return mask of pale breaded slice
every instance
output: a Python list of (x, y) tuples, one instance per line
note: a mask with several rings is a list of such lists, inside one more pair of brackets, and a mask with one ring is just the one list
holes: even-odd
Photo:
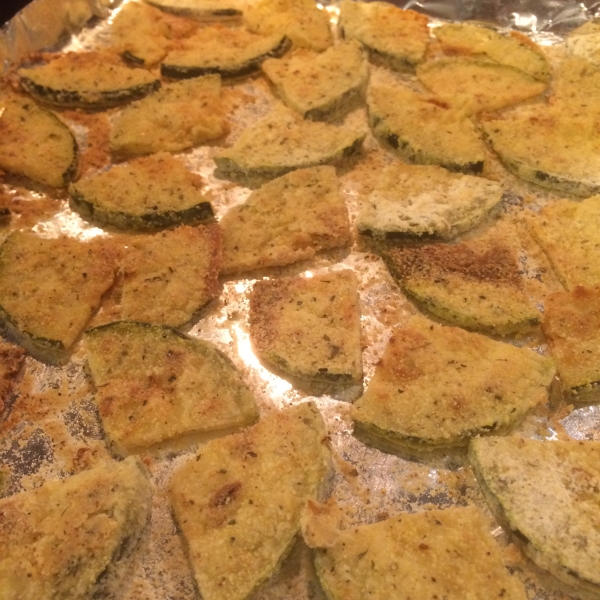
[(587, 102), (558, 100), (551, 104), (537, 104), (518, 107), (497, 117), (489, 117), (482, 121), (482, 127), (487, 139), (506, 167), (520, 178), (538, 185), (577, 196), (585, 197), (600, 192), (600, 139), (597, 133), (600, 123), (597, 111), (593, 108), (594, 102), (589, 98)]
[(600, 65), (600, 21), (596, 19), (587, 20), (584, 24), (569, 31), (565, 38), (565, 44), (566, 48), (571, 55), (583, 58), (595, 65)]
[(393, 447), (406, 447), (425, 451), (445, 447), (467, 445), (470, 438), (482, 433), (506, 431), (520, 421), (529, 410), (548, 400), (548, 388), (554, 376), (555, 366), (551, 359), (540, 355), (528, 348), (521, 348), (458, 328), (441, 326), (421, 317), (413, 317), (406, 326), (395, 329), (366, 392), (352, 407), (352, 416), (356, 428), (368, 436), (372, 434), (372, 443), (382, 441)]
[(472, 440), (469, 452), (471, 463), (492, 510), (508, 525), (524, 548), (525, 553), (538, 565), (579, 592), (590, 592), (595, 599), (600, 591), (600, 451), (600, 443), (589, 441), (554, 441), (526, 439), (515, 437), (489, 437)]
[(336, 545), (317, 551), (315, 563), (318, 576), (328, 600), (387, 600), (394, 598), (461, 600), (487, 600), (499, 598), (514, 600), (525, 600), (527, 596), (520, 580), (506, 569), (500, 547), (489, 532), (488, 522), (479, 509), (473, 506), (419, 512), (415, 514), (402, 513), (386, 520), (341, 531)]
[(479, 56), (488, 58), (499, 63), (521, 70), (536, 79), (546, 82), (551, 78), (551, 70), (549, 62), (542, 48), (524, 35), (515, 31), (504, 34), (487, 27), (467, 22), (460, 23), (446, 23), (433, 29), (433, 33), (446, 53), (454, 55)]
[(576, 286), (569, 292), (557, 292), (545, 300), (542, 328), (552, 353), (556, 360), (558, 371), (563, 387), (570, 393), (570, 401), (581, 402), (596, 398), (600, 379), (600, 288), (587, 288)]
[(144, 0), (149, 4), (166, 12), (185, 17), (189, 17), (202, 21), (227, 21), (241, 19), (244, 9), (248, 4), (247, 0)]
[(278, 94), (286, 105), (299, 113), (305, 118), (316, 120), (332, 120), (340, 117), (363, 101), (369, 74), (368, 64), (358, 43), (349, 42), (336, 45), (319, 54), (311, 51), (300, 49), (281, 59), (269, 59), (262, 64), (262, 70), (273, 84)]
[(0, 587), (3, 600), (39, 599), (68, 600), (86, 600), (102, 590), (101, 582), (110, 571), (123, 577), (126, 558), (136, 546), (149, 518), (152, 505), (152, 489), (144, 465), (137, 459), (132, 457), (122, 462), (108, 462), (60, 481), (46, 481), (40, 488), (0, 499), (0, 537), (3, 549), (0, 558)]
[(358, 383), (362, 377), (362, 364), (360, 334), (360, 312), (356, 277), (352, 271), (344, 270), (308, 277), (261, 280), (255, 284), (250, 297), (250, 337), (258, 356), (296, 377), (318, 381), (346, 383)]
[(180, 326), (188, 322), (202, 307), (219, 294), (220, 288), (218, 278), (222, 262), (221, 230), (217, 224), (193, 227), (184, 225), (149, 236), (136, 236), (130, 240), (123, 264), (122, 315), (123, 319), (175, 326)]
[(86, 218), (101, 224), (109, 224), (120, 229), (157, 229), (185, 223), (192, 224), (213, 218), (213, 210), (209, 200), (202, 193), (203, 181), (201, 177), (185, 168), (184, 164), (167, 153), (158, 153), (153, 155), (137, 159), (123, 165), (113, 166), (110, 170), (94, 174), (83, 178), (69, 188), (71, 206)]
[(369, 121), (375, 136), (394, 150), (405, 160), (415, 163), (440, 165), (450, 170), (476, 174), (483, 172), (485, 159), (484, 145), (472, 121), (460, 111), (452, 108), (432, 96), (418, 93), (399, 83), (391, 83), (380, 82), (370, 84), (367, 96)]
[(545, 206), (539, 213), (528, 220), (529, 229), (535, 239), (546, 253), (561, 282), (569, 291), (577, 286), (594, 287), (600, 285), (600, 236), (598, 235), (600, 226), (600, 195), (578, 201), (559, 200)]
[(540, 322), (541, 315), (525, 290), (518, 260), (518, 250), (514, 241), (493, 231), (479, 238), (455, 244), (435, 244), (400, 247), (389, 250), (385, 256), (388, 267), (406, 293), (416, 301), (418, 305), (451, 324), (473, 330), (500, 335), (528, 332)]
[(272, 181), (252, 193), (246, 202), (229, 210), (220, 222), (223, 234), (223, 273), (236, 273), (264, 267), (282, 266), (311, 258), (319, 251), (349, 245), (351, 238), (348, 211), (339, 191), (339, 184), (333, 167), (324, 166), (297, 170)]
[(213, 157), (219, 172), (224, 176), (235, 179), (268, 178), (277, 177), (295, 169), (328, 164), (337, 164), (358, 152), (362, 146), (365, 133), (318, 122), (305, 121), (299, 114), (279, 104), (264, 118), (244, 130), (232, 147), (220, 151)]
[(320, 52), (332, 45), (333, 41), (329, 15), (323, 8), (319, 8), (313, 0), (260, 0), (248, 4), (244, 12), (244, 22), (248, 29), (262, 35), (283, 34), (291, 40), (294, 46), (308, 49)]
[(25, 351), (21, 348), (11, 343), (0, 341), (0, 415), (4, 408), (6, 401), (9, 397), (12, 391), (15, 378), (21, 370), (25, 356)]
[(329, 454), (325, 444), (326, 431), (321, 417), (314, 403), (304, 403), (281, 411), (273, 410), (265, 415), (257, 425), (240, 433), (212, 441), (203, 446), (197, 456), (175, 472), (170, 485), (170, 495), (176, 520), (187, 543), (188, 554), (201, 595), (206, 600), (243, 600), (275, 572), (291, 548), (300, 529), (300, 519), (305, 502), (316, 497), (328, 469)]
[(189, 36), (197, 29), (198, 25), (194, 21), (168, 14), (144, 2), (131, 1), (122, 6), (112, 21), (109, 32), (109, 39), (113, 47), (127, 59), (134, 63), (150, 67), (158, 63), (166, 55), (173, 41)]
[(230, 28), (218, 25), (201, 27), (195, 34), (175, 44), (161, 63), (161, 72), (163, 76), (178, 79), (196, 77), (216, 73), (225, 78), (242, 77), (259, 71), (263, 61), (271, 57), (280, 57), (292, 46), (289, 40), (284, 34), (262, 35), (253, 33), (243, 28)]
[(120, 112), (113, 121), (110, 133), (110, 150), (118, 159), (164, 151), (176, 152), (190, 148), (218, 138), (226, 133), (227, 124), (221, 103), (221, 84), (219, 75), (206, 76), (163, 85), (159, 91), (143, 99), (134, 102)]
[(441, 167), (430, 165), (409, 165), (396, 161), (385, 169), (375, 188), (361, 206), (356, 222), (357, 229), (361, 233), (378, 238), (417, 238), (429, 237), (449, 239), (476, 226), (502, 200), (503, 188), (498, 183), (479, 177), (453, 173)]
[(116, 255), (100, 240), (85, 242), (64, 236), (52, 239), (42, 238), (31, 232), (16, 232), (9, 236), (0, 248), (0, 312), (8, 327), (15, 330), (32, 353), (53, 360), (60, 360), (75, 341), (100, 303), (102, 296), (113, 283), (116, 269)]
[(448, 57), (422, 63), (417, 68), (416, 72), (419, 80), (442, 101), (455, 108), (463, 110), (468, 114), (497, 110), (537, 96), (545, 91), (547, 86), (546, 82), (540, 81), (513, 67), (481, 59)]
[(36, 182), (54, 187), (64, 187), (76, 176), (78, 164), (79, 150), (73, 133), (55, 114), (38, 106), (33, 100), (19, 96), (0, 94), (0, 168), (11, 173), (24, 176)]
[(357, 40), (367, 50), (372, 61), (396, 70), (410, 70), (423, 59), (430, 40), (427, 16), (411, 10), (403, 10), (387, 2), (357, 2), (349, 0), (342, 0), (340, 6), (339, 29), (343, 38)]
[(551, 104), (558, 104), (564, 107), (564, 111), (571, 111), (570, 105), (577, 105), (596, 106), (600, 97), (600, 61), (595, 64), (580, 56), (574, 56), (566, 55), (558, 64), (553, 77), (552, 86), (552, 94), (549, 100)]
[(167, 440), (177, 442), (181, 436), (245, 426), (257, 421), (258, 413), (254, 397), (231, 362), (210, 342), (188, 337), (169, 327), (122, 321), (87, 330), (84, 340), (90, 370), (97, 389), (96, 399), (106, 435), (114, 451), (121, 454), (138, 452)]
[(160, 80), (146, 69), (127, 67), (114, 53), (103, 51), (80, 52), (57, 53), (53, 55), (45, 55), (46, 62), (20, 68), (17, 72), (22, 87), (37, 100), (61, 107), (76, 107), (94, 109), (110, 107), (140, 98), (160, 88)]

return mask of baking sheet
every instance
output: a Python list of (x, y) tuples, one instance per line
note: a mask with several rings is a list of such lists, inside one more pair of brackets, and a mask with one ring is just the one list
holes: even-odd
[[(351, 267), (359, 276), (363, 334), (365, 389), (394, 325), (402, 324), (416, 311), (396, 286), (380, 258), (356, 241), (351, 249), (333, 251), (283, 269), (258, 271), (250, 277), (224, 279), (221, 296), (207, 307), (187, 333), (213, 342), (234, 361), (255, 395), (262, 411), (314, 399), (325, 418), (335, 461), (329, 491), (345, 509), (348, 524), (374, 522), (400, 512), (475, 503), (490, 517), (490, 529), (502, 544), (508, 565), (525, 580), (531, 600), (555, 600), (566, 597), (552, 588), (543, 575), (523, 559), (491, 517), (462, 450), (433, 455), (426, 460), (396, 456), (366, 446), (353, 437), (348, 404), (363, 392), (360, 386), (318, 396), (296, 388), (264, 367), (253, 354), (248, 335), (248, 294), (256, 278), (317, 273)], [(3, 415), (0, 431), (0, 468), (5, 475), (3, 496), (39, 486), (45, 479), (73, 474), (109, 457), (102, 438), (102, 427), (94, 404), (92, 384), (85, 370), (85, 359), (79, 347), (66, 367), (48, 366), (29, 357), (16, 394)], [(182, 544), (174, 524), (164, 490), (172, 471), (195, 450), (191, 448), (181, 453), (144, 456), (156, 487), (151, 526), (129, 565), (126, 585), (108, 594), (116, 599), (195, 599), (198, 595)], [(0, 40), (0, 53), (5, 69), (28, 53), (49, 47), (80, 49), (94, 46), (118, 4), (108, 0), (36, 0), (4, 28)], [(569, 2), (472, 2), (421, 2), (395, 3), (438, 18), (458, 20), (477, 19), (532, 33), (539, 42), (552, 47), (560, 43), (560, 35), (596, 15), (597, 4)], [(600, 439), (600, 406), (587, 406), (570, 411), (558, 400), (528, 417), (516, 430), (526, 436), (553, 439), (566, 435), (579, 439)], [(85, 238), (106, 234), (78, 218), (61, 195), (49, 201), (41, 194), (4, 185), (4, 192), (23, 205), (23, 214), (17, 221), (20, 226), (29, 226), (27, 203), (48, 203), (46, 214), (35, 226), (36, 231), (51, 236), (64, 232)], [(309, 551), (300, 541), (280, 573), (254, 595), (254, 599), (308, 600), (323, 595), (313, 577)], [(229, 143), (249, 124), (267, 113), (275, 100), (264, 81), (252, 79), (224, 91), (231, 108)], [(370, 189), (383, 165), (392, 159), (369, 134), (365, 143), (366, 152), (358, 162), (341, 173), (341, 185), (352, 217), (356, 215), (359, 197)], [(244, 201), (251, 190), (214, 178), (212, 158), (215, 148), (207, 145), (181, 155), (188, 166), (205, 177), (218, 219), (231, 207)], [(531, 206), (557, 196), (549, 192), (532, 193), (531, 188), (508, 176), (505, 182), (511, 192), (501, 208), (507, 216), (522, 212), (525, 196)], [(524, 267), (533, 286), (543, 272), (535, 257), (524, 257)], [(347, 117), (346, 125), (368, 130), (364, 110), (356, 110)], [(73, 113), (68, 119), (83, 143), (87, 142), (85, 121), (75, 122)], [(542, 352), (546, 350), (536, 338), (520, 340)], [(335, 3), (326, 7), (336, 19)]]

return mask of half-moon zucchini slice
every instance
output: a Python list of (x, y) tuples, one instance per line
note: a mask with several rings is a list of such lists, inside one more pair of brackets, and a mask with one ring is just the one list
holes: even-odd
[(451, 171), (478, 174), (483, 171), (485, 160), (485, 148), (473, 123), (460, 111), (450, 108), (447, 104), (432, 96), (417, 93), (402, 84), (394, 83), (377, 83), (369, 87), (367, 98), (369, 121), (375, 136), (409, 162), (440, 165)]
[(482, 120), (482, 126), (488, 141), (506, 167), (520, 178), (543, 187), (582, 197), (600, 193), (600, 143), (597, 133), (600, 123), (596, 111), (590, 109), (590, 102), (557, 101), (552, 104), (538, 104), (519, 107), (499, 116)]
[(117, 263), (113, 252), (100, 240), (85, 242), (64, 236), (52, 239), (41, 238), (33, 233), (19, 231), (10, 235), (0, 247), (0, 314), (7, 328), (20, 338), (26, 348), (33, 354), (52, 361), (60, 361), (66, 357), (66, 352), (75, 341), (100, 303), (102, 296), (113, 283)]
[(447, 23), (433, 29), (433, 33), (440, 43), (444, 51), (451, 55), (486, 57), (498, 63), (516, 68), (541, 81), (548, 82), (551, 76), (551, 71), (548, 59), (542, 49), (525, 35), (514, 31), (507, 34), (500, 33), (489, 27), (467, 22), (460, 23)]
[(472, 437), (492, 431), (504, 432), (516, 424), (534, 407), (547, 401), (549, 388), (555, 372), (554, 361), (528, 348), (522, 348), (458, 328), (439, 325), (421, 317), (412, 317), (407, 325), (395, 329), (365, 393), (351, 408), (356, 430), (374, 434), (374, 439), (382, 438), (389, 446), (426, 451), (455, 446), (466, 446)]
[(85, 177), (69, 187), (71, 206), (86, 218), (101, 224), (108, 224), (121, 229), (136, 229), (143, 230), (160, 229), (182, 224), (193, 224), (212, 219), (214, 213), (211, 204), (202, 194), (202, 179), (197, 175), (187, 170), (182, 163), (167, 153), (160, 153), (137, 159), (125, 164), (115, 166), (108, 171)]
[(387, 2), (357, 2), (349, 0), (343, 0), (340, 4), (340, 13), (339, 28), (343, 38), (359, 41), (368, 52), (371, 61), (399, 71), (413, 70), (416, 64), (422, 61), (429, 41), (428, 17), (414, 11), (401, 9)]
[(600, 528), (598, 524), (598, 507), (600, 503), (600, 441), (526, 439), (512, 436), (479, 438), (472, 441), (469, 450), (471, 464), (490, 507), (502, 524), (506, 523), (525, 552), (539, 567), (548, 571), (558, 579), (577, 590), (574, 595), (584, 598), (596, 598), (600, 593)]
[(258, 412), (253, 395), (230, 360), (209, 342), (189, 337), (168, 326), (156, 326), (128, 321), (120, 321), (89, 329), (84, 336), (88, 364), (97, 390), (96, 399), (105, 431), (115, 451), (122, 454), (135, 452), (169, 440), (175, 441), (183, 436), (246, 426), (257, 420)]
[(54, 187), (64, 187), (76, 176), (78, 163), (78, 145), (72, 132), (55, 114), (38, 106), (33, 100), (18, 96), (0, 97), (0, 168), (17, 175), (22, 175), (36, 182)]
[(160, 80), (147, 70), (126, 66), (115, 54), (108, 52), (86, 52), (82, 53), (70, 52), (65, 54), (59, 54), (44, 64), (22, 67), (18, 70), (21, 86), (32, 96), (42, 102), (62, 107), (70, 107), (96, 109), (109, 107), (125, 103), (142, 97), (160, 88)]
[(120, 462), (109, 461), (64, 479), (46, 481), (37, 489), (22, 492), (0, 500), (0, 535), (3, 547), (0, 565), (3, 598), (46, 598), (79, 600), (106, 595), (108, 586), (101, 584), (109, 573), (118, 577), (111, 587), (125, 575), (125, 566), (130, 569), (127, 558), (139, 543), (152, 511), (152, 485), (144, 465), (138, 458), (132, 457)]
[(221, 101), (221, 81), (218, 75), (206, 76), (163, 85), (159, 91), (124, 108), (112, 123), (110, 135), (110, 152), (118, 159), (150, 154), (163, 151), (178, 152), (220, 137), (226, 132), (226, 122)]
[(279, 34), (264, 36), (252, 33), (242, 28), (228, 28), (215, 25), (201, 28), (195, 35), (179, 42), (176, 47), (169, 52), (161, 64), (161, 74), (166, 77), (181, 79), (213, 74), (218, 74), (225, 78), (246, 76), (258, 71), (263, 61), (269, 58), (282, 56), (291, 46), (290, 40), (284, 35)]
[(363, 133), (319, 122), (305, 121), (296, 112), (279, 105), (265, 118), (244, 130), (233, 146), (218, 153), (214, 158), (219, 173), (231, 179), (274, 178), (295, 169), (328, 164), (337, 164), (360, 151), (365, 135)]
[(299, 113), (305, 118), (316, 120), (331, 120), (339, 118), (363, 101), (369, 73), (368, 64), (360, 45), (355, 42), (334, 45), (321, 53), (300, 49), (281, 59), (269, 59), (263, 63), (262, 70), (274, 85), (278, 94), (286, 105)]

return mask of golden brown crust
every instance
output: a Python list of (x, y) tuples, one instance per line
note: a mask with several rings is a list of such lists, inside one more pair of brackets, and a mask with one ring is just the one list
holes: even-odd
[(208, 342), (187, 337), (168, 327), (151, 326), (140, 323), (122, 321), (87, 330), (84, 338), (88, 361), (97, 390), (96, 398), (106, 434), (116, 453), (134, 453), (167, 440), (176, 442), (181, 436), (210, 431), (219, 431), (246, 426), (257, 420), (258, 412), (253, 395), (229, 360)]
[(222, 262), (221, 231), (218, 224), (195, 227), (183, 226), (161, 232), (153, 236), (139, 236), (131, 239), (124, 263), (124, 277), (122, 297), (122, 314), (125, 319), (166, 325), (181, 326), (190, 320), (197, 311), (219, 294), (220, 287), (218, 280)]
[(223, 232), (224, 245), (223, 250), (224, 273), (236, 273), (263, 267), (282, 266), (313, 257), (318, 251), (347, 245), (350, 241), (350, 228), (347, 208), (338, 190), (339, 184), (332, 166), (296, 170), (266, 184), (258, 190), (253, 192), (244, 204), (231, 209), (220, 222)]
[(329, 454), (324, 442), (326, 433), (322, 419), (314, 403), (308, 402), (279, 411), (273, 410), (263, 416), (258, 424), (240, 433), (212, 441), (203, 446), (198, 454), (174, 473), (170, 486), (170, 495), (176, 519), (187, 543), (188, 554), (200, 592), (205, 600), (244, 600), (260, 584), (271, 576), (289, 551), (300, 528), (300, 518), (306, 499), (315, 499), (328, 468)]
[(413, 317), (406, 326), (395, 329), (366, 392), (353, 406), (352, 416), (358, 425), (400, 445), (426, 450), (444, 446), (466, 445), (472, 436), (496, 430), (505, 430), (516, 423), (532, 408), (548, 400), (547, 390), (555, 373), (554, 361), (527, 348), (520, 348), (457, 328), (445, 327), (431, 322), (421, 317)]
[(489, 532), (489, 524), (481, 511), (474, 506), (425, 511), (414, 514), (400, 514), (387, 520), (341, 531), (335, 546), (319, 551), (316, 560), (317, 573), (329, 600), (387, 600), (391, 598), (430, 598), (488, 600), (499, 598), (514, 600), (525, 600), (527, 596), (521, 582), (507, 571), (499, 548)]
[(41, 238), (30, 232), (15, 232), (0, 246), (0, 305), (4, 312), (4, 317), (32, 342), (35, 346), (49, 344), (64, 350), (72, 345), (99, 304), (103, 293), (112, 285), (115, 272), (115, 253), (101, 240), (86, 242), (64, 236), (52, 239)]
[(259, 356), (294, 376), (310, 380), (348, 383), (358, 383), (362, 377), (362, 366), (360, 336), (360, 313), (356, 277), (352, 271), (344, 270), (311, 277), (304, 277), (257, 281), (250, 298), (250, 337)]
[(539, 322), (539, 313), (525, 291), (518, 261), (516, 242), (493, 231), (482, 237), (457, 244), (434, 244), (415, 247), (399, 247), (386, 252), (386, 260), (389, 268), (405, 290), (422, 305), (434, 314), (452, 323), (470, 329), (485, 331), (503, 335), (528, 330)]
[(0, 341), (0, 414), (3, 409), (6, 401), (13, 387), (14, 381), (20, 371), (24, 361), (25, 356), (25, 352), (22, 348), (10, 343)]
[(35, 491), (25, 492), (0, 500), (0, 537), (3, 542), (3, 551), (0, 560), (0, 576), (3, 600), (15, 600), (22, 598), (51, 598), (55, 600), (84, 600), (93, 596), (102, 575), (127, 555), (137, 543), (150, 515), (152, 488), (144, 467), (137, 459), (131, 458), (120, 463), (110, 462), (59, 481), (48, 481)]
[(600, 380), (600, 288), (586, 288), (577, 286), (569, 292), (558, 292), (545, 299), (542, 328), (557, 363), (558, 370), (563, 386), (576, 393), (570, 398), (574, 401), (578, 401), (578, 393), (584, 394), (581, 399), (585, 399), (585, 392), (590, 391)]

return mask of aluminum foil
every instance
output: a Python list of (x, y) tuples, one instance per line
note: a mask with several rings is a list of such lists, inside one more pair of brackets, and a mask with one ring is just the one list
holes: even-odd
[[(313, 260), (275, 270), (260, 271), (247, 278), (223, 279), (221, 296), (211, 303), (187, 333), (213, 342), (232, 359), (255, 394), (261, 410), (314, 400), (324, 416), (331, 441), (333, 468), (329, 491), (345, 510), (348, 525), (374, 522), (400, 512), (475, 503), (489, 515), (490, 529), (501, 544), (508, 566), (525, 581), (530, 600), (556, 600), (567, 597), (551, 589), (543, 576), (515, 550), (505, 532), (493, 521), (462, 450), (432, 454), (428, 459), (387, 454), (363, 444), (353, 436), (348, 406), (362, 393), (362, 386), (316, 394), (296, 388), (261, 364), (253, 352), (248, 333), (248, 295), (256, 279), (351, 268), (359, 275), (366, 389), (394, 325), (403, 324), (416, 310), (395, 284), (380, 258), (356, 240), (352, 248), (325, 253)], [(29, 357), (11, 404), (4, 412), (0, 429), (0, 474), (4, 474), (3, 496), (39, 486), (45, 479), (70, 475), (109, 458), (83, 354), (77, 347), (71, 362), (66, 367), (49, 366)], [(151, 526), (131, 560), (126, 584), (108, 595), (119, 600), (191, 600), (199, 597), (180, 537), (171, 516), (165, 491), (171, 472), (196, 450), (192, 447), (184, 452), (144, 456), (156, 488)], [(0, 35), (0, 54), (5, 70), (31, 52), (49, 48), (81, 49), (94, 46), (117, 6), (110, 0), (36, 0), (4, 27)], [(436, 19), (484, 21), (518, 29), (549, 45), (559, 44), (561, 34), (595, 16), (599, 5), (589, 3), (523, 0), (512, 2), (487, 1), (447, 2), (413, 1), (395, 4), (420, 11)], [(107, 234), (78, 218), (61, 195), (49, 201), (43, 194), (4, 185), (3, 191), (22, 207), (17, 226), (34, 227), (41, 234), (51, 236), (63, 232), (84, 238)], [(530, 415), (517, 429), (523, 435), (547, 440), (568, 436), (580, 439), (600, 439), (600, 411), (598, 406), (571, 409), (558, 400)], [(253, 600), (281, 599), (300, 600), (323, 597), (312, 572), (310, 551), (299, 541), (283, 568), (253, 596)], [(275, 101), (265, 82), (255, 78), (225, 90), (225, 101), (231, 103), (229, 143), (248, 125), (267, 113)], [(382, 167), (392, 159), (369, 134), (363, 159), (340, 174), (342, 188), (352, 219), (356, 216), (360, 197), (368, 193)], [(208, 145), (180, 155), (189, 167), (204, 177), (218, 218), (248, 197), (250, 190), (213, 177), (212, 147)], [(502, 210), (507, 217), (524, 210), (524, 197), (532, 207), (557, 196), (547, 191), (532, 196), (530, 189), (509, 176), (505, 181), (508, 191)], [(523, 255), (522, 265), (529, 285), (557, 286), (534, 255)], [(346, 118), (346, 125), (369, 131), (364, 110), (356, 110)], [(85, 122), (65, 114), (83, 144), (88, 133)], [(43, 218), (30, 220), (27, 208), (36, 205)], [(532, 338), (520, 341), (545, 352), (538, 339)], [(334, 21), (337, 17), (335, 2), (325, 6)]]

